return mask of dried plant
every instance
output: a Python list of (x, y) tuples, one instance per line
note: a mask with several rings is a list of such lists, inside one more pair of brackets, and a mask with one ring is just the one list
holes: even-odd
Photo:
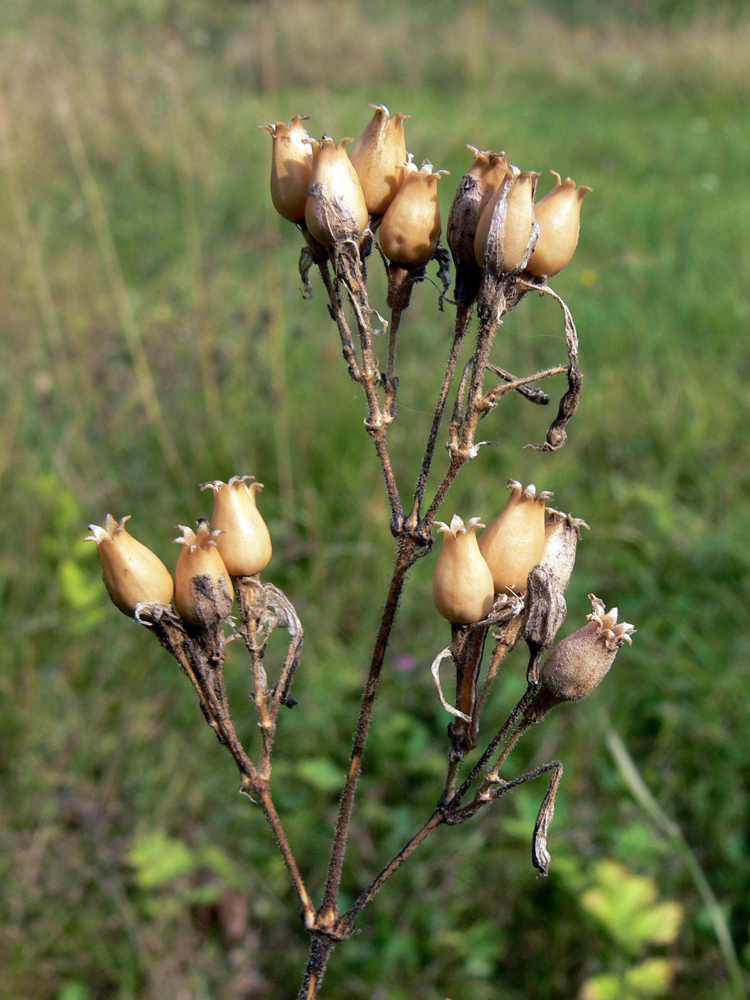
[[(434, 520), (456, 478), (488, 442), (477, 439), (479, 426), (511, 391), (540, 406), (551, 402), (539, 383), (564, 373), (568, 384), (539, 451), (561, 449), (581, 395), (577, 334), (571, 313), (546, 280), (570, 261), (578, 240), (580, 204), (588, 189), (560, 179), (535, 211), (536, 173), (512, 167), (504, 153), (478, 151), (454, 198), (446, 234), (456, 271), (453, 298), (449, 298), (449, 252), (441, 243), (437, 190), (442, 173), (426, 162), (419, 170), (405, 153), (404, 114), (391, 117), (383, 106), (377, 108), (349, 160), (345, 141), (309, 139), (302, 118), (266, 126), (273, 138), (271, 194), (277, 210), (300, 229), (305, 241), (299, 266), (309, 298), (313, 268), (320, 275), (350, 378), (363, 388), (367, 427), (382, 467), (395, 542), (395, 560), (365, 684), (321, 902), (316, 907), (308, 893), (272, 795), (272, 759), (280, 708), (293, 705), (291, 690), (302, 652), (303, 628), (292, 603), (276, 586), (260, 579), (271, 557), (271, 539), (255, 502), (259, 485), (246, 476), (205, 484), (215, 495), (213, 526), (201, 518), (195, 531), (183, 526), (172, 608), (170, 582), (164, 565), (108, 514), (105, 528), (91, 526), (104, 564), (106, 585), (115, 605), (150, 629), (174, 657), (197, 691), (205, 718), (239, 766), (242, 791), (262, 809), (271, 826), (300, 902), (312, 949), (298, 998), (317, 997), (331, 952), (354, 933), (356, 918), (394, 873), (439, 826), (458, 826), (517, 786), (542, 775), (551, 776), (533, 834), (533, 864), (545, 875), (550, 865), (547, 837), (563, 766), (553, 760), (509, 781), (500, 774), (523, 734), (557, 704), (587, 696), (597, 685), (634, 629), (593, 595), (589, 624), (553, 645), (566, 613), (565, 594), (584, 521), (545, 507), (552, 495), (510, 480), (511, 495), (504, 511), (479, 537), (480, 519), (454, 516), (449, 525)], [(451, 624), (451, 643), (434, 658), (432, 672), (440, 701), (449, 714), (446, 777), (430, 817), (343, 914), (339, 907), (339, 891), (358, 781), (384, 662), (408, 570), (432, 548), (436, 525), (444, 538), (434, 577), (435, 607)], [(443, 287), (439, 302), (456, 308), (454, 333), (413, 495), (404, 499), (396, 484), (388, 441), (389, 426), (397, 417), (397, 343), (403, 315), (433, 260)], [(492, 360), (493, 340), (504, 318), (529, 293), (551, 296), (563, 309), (565, 358), (557, 365), (519, 377)], [(227, 640), (239, 637), (246, 643), (262, 742), (255, 760), (238, 739), (222, 674)], [(522, 641), (529, 651), (526, 691), (465, 774), (461, 764), (479, 745), (480, 720), (502, 660)], [(387, 274), (387, 322), (369, 303), (366, 270), (381, 258)], [(445, 409), (456, 382), (447, 431), (447, 461), (432, 496), (427, 491)], [(286, 653), (270, 682), (264, 657), (270, 636), (280, 626), (290, 635)], [(456, 667), (454, 704), (444, 694), (438, 672), (446, 659)], [(478, 318), (471, 357), (459, 374), (458, 359), (475, 312)], [(385, 333), (388, 346), (384, 369), (376, 356), (373, 337)], [(242, 625), (228, 618), (238, 595)]]

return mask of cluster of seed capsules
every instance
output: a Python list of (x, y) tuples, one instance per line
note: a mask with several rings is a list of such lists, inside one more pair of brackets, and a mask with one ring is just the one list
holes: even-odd
[[(349, 224), (346, 237), (357, 240), (376, 219), (380, 246), (389, 262), (406, 266), (422, 266), (434, 255), (442, 228), (437, 193), (439, 178), (447, 173), (425, 160), (419, 170), (405, 147), (405, 114), (390, 116), (387, 107), (371, 105), (375, 114), (348, 154), (349, 137), (336, 142), (327, 135), (319, 142), (308, 135), (303, 116), (263, 126), (273, 137), (271, 193), (274, 206), (285, 219), (303, 226), (316, 241), (327, 248), (342, 238), (340, 227), (332, 224), (331, 206), (335, 206), (337, 223), (343, 215)], [(557, 182), (549, 193), (534, 203), (538, 172), (520, 170), (509, 163), (505, 152), (481, 151), (469, 145), (475, 157), (455, 196), (450, 212), (447, 239), (457, 267), (473, 263), (484, 269), (491, 253), (494, 268), (503, 273), (515, 271), (523, 262), (536, 223), (539, 228), (538, 239), (523, 269), (535, 277), (550, 277), (566, 267), (577, 247), (582, 198), (591, 190), (553, 172)], [(504, 219), (499, 241), (490, 238), (492, 221), (501, 202)]]
[[(526, 594), (530, 575), (536, 567), (546, 571), (560, 597), (565, 593), (573, 570), (580, 529), (588, 526), (581, 520), (547, 508), (546, 503), (553, 495), (548, 492), (537, 492), (533, 484), (525, 488), (518, 481), (510, 480), (507, 485), (512, 492), (502, 513), (477, 537), (477, 529), (485, 527), (477, 516), (465, 522), (456, 514), (449, 524), (435, 522), (443, 537), (443, 543), (433, 575), (433, 596), (438, 611), (455, 626), (469, 626), (488, 619), (497, 600), (520, 599)], [(584, 698), (596, 688), (611, 666), (618, 650), (624, 642), (630, 643), (634, 627), (628, 622), (618, 622), (618, 608), (606, 610), (604, 602), (589, 594), (593, 609), (587, 625), (568, 636), (555, 646), (542, 668), (540, 680), (541, 686), (532, 709), (540, 718), (553, 705)]]
[(173, 576), (159, 557), (130, 534), (125, 527), (129, 515), (118, 521), (108, 513), (104, 527), (89, 525), (93, 534), (87, 538), (97, 543), (106, 588), (114, 604), (124, 613), (132, 617), (138, 605), (144, 603), (174, 604), (176, 611), (185, 621), (200, 627), (213, 627), (230, 615), (234, 599), (233, 578), (257, 575), (268, 566), (272, 553), (272, 543), (268, 529), (257, 507), (256, 494), (263, 486), (250, 476), (234, 476), (226, 483), (218, 480), (204, 484), (201, 488), (214, 490), (214, 508), (212, 522), (201, 517), (195, 529), (178, 524), (183, 535), (173, 540), (182, 547)]

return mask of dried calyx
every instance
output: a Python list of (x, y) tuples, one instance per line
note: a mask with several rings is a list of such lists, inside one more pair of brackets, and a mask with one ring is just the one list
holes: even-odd
[(539, 564), (552, 574), (560, 590), (564, 593), (569, 583), (575, 563), (578, 542), (581, 537), (581, 528), (589, 529), (589, 525), (583, 520), (547, 507), (548, 519), (545, 526), (545, 544)]
[(533, 251), (526, 266), (526, 270), (538, 277), (552, 276), (560, 272), (571, 261), (578, 242), (582, 200), (592, 189), (586, 186), (577, 187), (571, 177), (562, 182), (559, 174), (551, 170), (556, 180), (554, 188), (534, 206), (536, 220), (540, 227), (540, 232)]
[(483, 210), (477, 228), (475, 239), (475, 254), (478, 265), (496, 277), (519, 269), (525, 262), (534, 230), (534, 194), (539, 173), (531, 171), (514, 173), (508, 175)]

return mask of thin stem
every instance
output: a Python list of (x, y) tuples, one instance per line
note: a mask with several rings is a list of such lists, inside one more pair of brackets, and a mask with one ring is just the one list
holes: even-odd
[(420, 517), (426, 484), (429, 474), (447, 398), (455, 373), (459, 353), (472, 313), (472, 306), (460, 302), (457, 311), (454, 335), (427, 444), (414, 495), (414, 504), (409, 521), (409, 525), (416, 525)]
[(451, 804), (458, 805), (489, 761), (497, 748), (507, 735), (510, 730), (526, 709), (534, 695), (536, 689), (530, 686), (516, 705), (497, 734), (493, 739), (452, 800)]
[(394, 306), (391, 311), (391, 319), (389, 327), (389, 344), (387, 366), (385, 378), (384, 410), (392, 420), (395, 415), (395, 407), (398, 388), (398, 380), (395, 373), (397, 339), (403, 310), (400, 306)]
[(319, 263), (319, 271), (331, 305), (332, 315), (337, 326), (342, 344), (342, 349), (351, 377), (358, 382), (362, 382), (362, 370), (357, 357), (352, 336), (346, 318), (343, 307), (343, 302), (337, 285), (331, 277), (328, 267), (328, 262)]
[(272, 799), (270, 788), (266, 785), (262, 785), (256, 792), (259, 803), (273, 831), (278, 846), (286, 865), (303, 909), (304, 922), (306, 927), (312, 927), (314, 923), (315, 909), (311, 901), (279, 817)]
[(333, 923), (335, 919), (339, 886), (341, 881), (346, 845), (354, 802), (356, 785), (360, 776), (365, 745), (367, 738), (380, 676), (398, 605), (408, 570), (421, 553), (420, 547), (410, 539), (405, 539), (399, 546), (393, 573), (372, 657), (369, 673), (364, 691), (346, 782), (342, 793), (339, 812), (332, 848), (323, 902), (319, 916), (322, 924)]
[(419, 831), (380, 873), (367, 889), (363, 892), (348, 911), (342, 917), (340, 923), (342, 930), (351, 931), (354, 921), (363, 908), (373, 899), (385, 883), (428, 837), (440, 825), (445, 822), (444, 816), (441, 810), (437, 809)]
[(499, 636), (497, 642), (480, 697), (477, 711), (479, 716), (483, 713), (489, 694), (491, 686), (502, 663), (507, 655), (515, 648), (524, 620), (523, 616), (518, 616), (518, 618), (509, 623)]

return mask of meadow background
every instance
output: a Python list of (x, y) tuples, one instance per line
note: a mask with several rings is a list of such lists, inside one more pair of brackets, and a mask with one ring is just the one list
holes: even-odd
[[(261, 815), (237, 794), (237, 772), (202, 719), (193, 693), (166, 652), (107, 602), (87, 524), (131, 513), (133, 532), (173, 566), (175, 526), (211, 512), (197, 483), (249, 472), (266, 484), (261, 503), (276, 545), (268, 576), (294, 600), (308, 635), (293, 709), (281, 723), (274, 780), (280, 810), (311, 888), (318, 895), (364, 672), (393, 554), (385, 498), (357, 387), (348, 380), (321, 290), (304, 304), (296, 271), (300, 234), (274, 215), (268, 194), (269, 138), (257, 125), (309, 113), (311, 134), (358, 135), (370, 117), (367, 101), (408, 113), (407, 147), (452, 174), (440, 183), (443, 215), (470, 160), (465, 144), (505, 150), (523, 169), (556, 170), (590, 186), (577, 257), (552, 284), (574, 309), (586, 389), (565, 450), (548, 456), (521, 447), (544, 436), (548, 414), (514, 398), (491, 417), (494, 445), (465, 473), (442, 514), (492, 517), (504, 503), (508, 476), (555, 491), (556, 504), (589, 522), (569, 596), (568, 631), (583, 621), (592, 589), (639, 629), (592, 700), (559, 710), (526, 740), (517, 768), (560, 756), (566, 767), (551, 835), (552, 874), (540, 881), (530, 865), (530, 836), (543, 785), (527, 785), (470, 824), (436, 834), (360, 918), (362, 933), (333, 955), (323, 996), (473, 1000), (740, 999), (750, 966), (749, 460), (750, 12), (744, 3), (507, 3), (185, 0), (18, 0), (0, 5), (0, 451), (2, 634), (0, 664), (0, 997), (4, 1000), (236, 1000), (294, 996), (308, 947), (284, 870)], [(430, 599), (433, 554), (412, 570), (371, 736), (344, 888), (355, 894), (432, 811), (444, 768), (446, 718), (435, 697), (427, 666), (449, 636)], [(401, 483), (414, 482), (452, 328), (431, 284), (419, 287), (402, 329), (400, 415), (391, 433)], [(497, 339), (496, 362), (525, 372), (564, 356), (559, 311), (550, 300), (524, 301)], [(495, 690), (486, 718), (499, 717), (521, 692), (522, 655)], [(242, 734), (255, 733), (242, 657), (230, 656)]]

